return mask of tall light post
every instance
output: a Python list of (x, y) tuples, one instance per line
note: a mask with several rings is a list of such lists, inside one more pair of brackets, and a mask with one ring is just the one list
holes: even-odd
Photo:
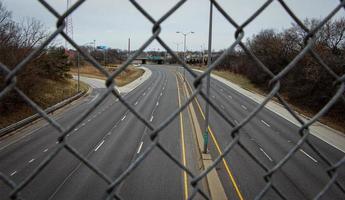
[[(208, 58), (207, 67), (211, 67), (210, 66), (212, 62), (212, 57), (211, 53), (212, 45), (212, 31), (213, 13), (213, 3), (214, 2), (210, 1), (209, 21), (209, 29), (208, 48)], [(207, 154), (208, 150), (209, 132), (208, 127), (209, 129), (209, 105), (207, 102), (205, 105), (205, 115), (204, 134), (204, 146), (203, 153)], [(207, 75), (206, 88), (206, 94), (209, 98), (210, 90), (210, 74)]]
[[(80, 54), (78, 50), (77, 53), (77, 78), (78, 76), (77, 81), (77, 90), (79, 93), (80, 89)], [(89, 42), (82, 45), (83, 46), (85, 46), (91, 44), (95, 45), (95, 39), (93, 42)]]
[[(186, 36), (190, 34), (194, 34), (194, 32), (193, 31), (185, 33), (179, 31), (175, 32), (178, 34), (182, 34), (184, 37), (184, 62), (186, 62)], [(184, 70), (184, 77), (183, 75), (184, 78), (184, 82), (185, 80), (185, 67)]]

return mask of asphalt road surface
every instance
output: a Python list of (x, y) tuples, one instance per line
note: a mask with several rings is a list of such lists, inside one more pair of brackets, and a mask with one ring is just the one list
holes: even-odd
[[(109, 96), (81, 123), (68, 135), (67, 142), (103, 173), (113, 181), (146, 151), (150, 148), (151, 142), (149, 136), (150, 130), (113, 96)], [(108, 183), (102, 179), (68, 151), (64, 149), (20, 192), (20, 196), (26, 199), (103, 199), (107, 196)], [(150, 153), (121, 183), (115, 192), (124, 199), (184, 199), (192, 193), (192, 189), (188, 182), (192, 179), (159, 148), (155, 147)], [(183, 82), (179, 74), (180, 68), (173, 66), (148, 66), (152, 71), (151, 77), (141, 85), (124, 97), (128, 103), (156, 128), (166, 119), (184, 102), (193, 89), (191, 86), (188, 92), (183, 90)], [(23, 181), (58, 145), (57, 140), (59, 134), (50, 124), (25, 130), (0, 141), (0, 171), (9, 177), (16, 183)], [(297, 127), (269, 110), (265, 109), (241, 130), (241, 143), (266, 166), (270, 168), (281, 159), (298, 140)], [(325, 170), (326, 164), (305, 144), (302, 149), (295, 154), (273, 178), (274, 185), (289, 199), (312, 199), (328, 180)], [(222, 184), (229, 199), (253, 199), (265, 185), (263, 177), (265, 173), (243, 150), (236, 146), (217, 167)], [(198, 158), (194, 136), (187, 112), (185, 111), (179, 115), (159, 133), (159, 144), (177, 160), (196, 174), (200, 173), (198, 166)], [(236, 124), (252, 111), (257, 104), (218, 81), (212, 80), (211, 100)], [(86, 99), (54, 117), (64, 128), (70, 126), (81, 113), (90, 108), (105, 91), (101, 83), (91, 79), (87, 81), (95, 89)], [(209, 149), (214, 160), (232, 139), (229, 133), (233, 127), (228, 124), (211, 109), (210, 128), (214, 137), (210, 139)], [(314, 144), (332, 161), (338, 161), (345, 154), (311, 135), (310, 141)], [(204, 102), (200, 97), (192, 103), (202, 127)], [(322, 199), (344, 199), (344, 195), (334, 186)], [(8, 199), (11, 189), (0, 182), (0, 199)], [(281, 199), (271, 188), (263, 199)], [(340, 172), (339, 182), (345, 184), (345, 171), (343, 166)], [(193, 79), (187, 74), (187, 83), (191, 85)], [(195, 199), (202, 199), (199, 194)]]

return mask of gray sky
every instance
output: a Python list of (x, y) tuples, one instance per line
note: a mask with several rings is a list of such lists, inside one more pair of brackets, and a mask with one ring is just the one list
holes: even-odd
[[(151, 35), (152, 24), (127, 0), (88, 0), (72, 15), (74, 27), (74, 40), (81, 45), (96, 40), (96, 45), (105, 45), (114, 48), (126, 49), (129, 36), (132, 42), (132, 49), (138, 49)], [(182, 50), (183, 45), (183, 36), (175, 33), (177, 31), (187, 32), (192, 31), (196, 33), (187, 37), (187, 48), (193, 50), (199, 50), (207, 45), (209, 0), (189, 0), (184, 5), (162, 24), (162, 29), (161, 36), (171, 48), (176, 49), (176, 43), (180, 43), (179, 50)], [(249, 37), (263, 29), (268, 28), (272, 28), (279, 31), (291, 25), (292, 20), (278, 3), (275, 0), (254, 22), (245, 28), (245, 36)], [(36, 0), (3, 0), (8, 9), (12, 11), (16, 20), (26, 17), (33, 17), (41, 20), (49, 30), (55, 30), (56, 19)], [(323, 18), (334, 9), (340, 0), (286, 0), (287, 4), (299, 18)], [(266, 1), (262, 0), (220, 0), (218, 1), (233, 19), (239, 23), (243, 22), (258, 8)], [(234, 29), (216, 9), (214, 11), (214, 30), (213, 49), (223, 49), (231, 45), (234, 40)], [(137, 0), (156, 20), (175, 4), (178, 0)], [(45, 0), (61, 13), (66, 10), (66, 0)], [(148, 49), (163, 49), (156, 41)], [(335, 17), (341, 17), (345, 16), (345, 11), (341, 10)], [(56, 41), (61, 44), (65, 44), (61, 38)]]

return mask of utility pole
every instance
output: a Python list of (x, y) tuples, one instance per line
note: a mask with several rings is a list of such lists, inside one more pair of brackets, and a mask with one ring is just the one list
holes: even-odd
[[(73, 38), (73, 23), (72, 19), (71, 14), (67, 16), (65, 20), (66, 27), (65, 28), (65, 32), (72, 40)], [(71, 0), (67, 0), (67, 11), (70, 8), (71, 4)], [(67, 50), (69, 45), (66, 39), (65, 41), (65, 49)]]
[[(207, 66), (210, 67), (212, 60), (211, 62), (212, 55), (211, 57), (212, 41), (212, 30), (213, 4), (211, 0), (210, 3), (209, 22), (209, 29), (208, 48), (208, 61)], [(203, 153), (207, 153), (208, 151), (209, 131), (208, 132), (209, 122), (209, 105), (207, 102), (205, 105), (205, 117), (204, 136), (204, 148)], [(206, 88), (206, 96), (209, 97), (210, 91), (210, 74), (207, 75)]]

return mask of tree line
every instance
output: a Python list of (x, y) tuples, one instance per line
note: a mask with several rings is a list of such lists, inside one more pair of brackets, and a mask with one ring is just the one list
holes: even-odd
[[(36, 48), (42, 44), (48, 37), (49, 33), (41, 22), (33, 18), (26, 18), (18, 22), (13, 19), (12, 13), (4, 5), (0, 0), (0, 62), (5, 65), (11, 70), (32, 52)], [(70, 63), (63, 47), (58, 47), (50, 46), (45, 48), (26, 65), (19, 72), (16, 76), (17, 83), (16, 86), (24, 92), (28, 96), (36, 95), (44, 85), (44, 80), (49, 79), (59, 81), (63, 81), (71, 77), (68, 75)], [(14, 106), (19, 103), (22, 103), (22, 99), (13, 90), (0, 100), (0, 113), (5, 113)], [(4, 70), (0, 70), (0, 92), (6, 87), (5, 80), (7, 74)]]
[[(308, 52), (285, 77), (281, 81), (282, 86), (280, 91), (290, 102), (313, 111), (318, 111), (332, 98), (339, 86), (334, 84), (336, 79)], [(305, 46), (305, 40), (307, 33), (295, 23), (291, 27), (281, 31), (277, 31), (270, 29), (264, 30), (248, 39), (245, 44), (252, 53), (271, 71), (276, 75), (281, 71), (302, 51)], [(328, 22), (316, 33), (315, 38), (316, 40), (313, 49), (321, 58), (328, 67), (340, 76), (345, 74), (345, 18), (340, 18)], [(268, 73), (261, 69), (255, 61), (242, 50), (236, 50), (228, 55), (217, 68), (223, 70), (228, 70), (234, 73), (243, 75), (260, 88), (265, 91), (269, 91), (269, 82), (271, 78)], [(330, 115), (344, 122), (345, 118), (345, 105), (340, 100), (331, 110)], [(316, 19), (307, 19), (303, 22), (310, 30), (315, 27), (321, 21)]]

